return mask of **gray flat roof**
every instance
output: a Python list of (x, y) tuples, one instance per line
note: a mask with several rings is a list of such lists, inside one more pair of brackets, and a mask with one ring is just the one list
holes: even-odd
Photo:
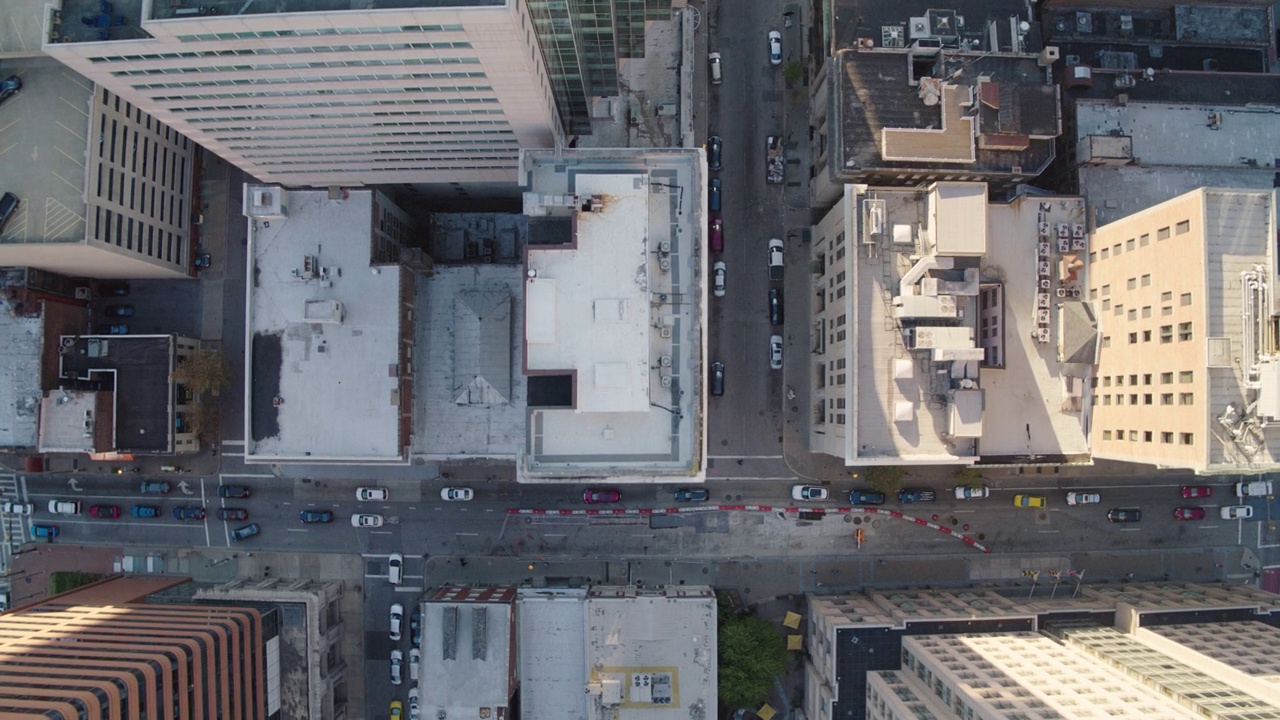
[(521, 715), (527, 720), (587, 720), (586, 700), (583, 690), (586, 683), (586, 638), (585, 625), (586, 591), (571, 589), (534, 589), (524, 588), (519, 591), (519, 640), (517, 644), (520, 660)]
[[(515, 648), (511, 647), (515, 591), (511, 588), (456, 588), (446, 589), (422, 605), (422, 658), (421, 663), (422, 705), (432, 717), (437, 707), (450, 717), (479, 717), (479, 709), (508, 705), (513, 689), (511, 685)], [(410, 678), (410, 682), (418, 682), (420, 678)]]
[(16, 448), (35, 447), (37, 438), (38, 412), (41, 397), (40, 372), (44, 336), (42, 315), (38, 314), (28, 316), (16, 314), (9, 301), (0, 296), (0, 447)]

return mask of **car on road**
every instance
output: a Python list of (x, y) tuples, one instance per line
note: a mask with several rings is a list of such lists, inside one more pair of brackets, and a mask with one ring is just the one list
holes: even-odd
[(823, 501), (829, 499), (829, 490), (825, 487), (820, 486), (799, 484), (791, 487), (791, 499), (803, 501)]
[(206, 516), (206, 510), (200, 506), (180, 506), (173, 509), (172, 514), (174, 519), (184, 521), (188, 520), (199, 521), (205, 520)]
[(709, 190), (708, 207), (711, 212), (721, 212), (721, 188), (722, 184), (720, 178), (712, 178), (709, 183)]
[(416, 681), (419, 676), (419, 672), (421, 657), (421, 652), (419, 648), (415, 646), (410, 649), (409, 654), (409, 672), (410, 678)]
[(784, 265), (783, 241), (779, 238), (771, 238), (768, 244), (768, 270), (770, 280), (779, 281), (783, 279)]
[(23, 515), (27, 516), (32, 515), (34, 508), (33, 503), (28, 502), (24, 503), (10, 500), (3, 501), (2, 509), (4, 513), (16, 515)]
[(77, 501), (62, 501), (57, 499), (48, 501), (48, 513), (58, 515), (79, 515), (81, 512), (81, 503)]
[(5, 192), (0, 198), (0, 230), (2, 230), (9, 219), (16, 210), (19, 204), (19, 199), (13, 192)]
[(1015, 507), (1038, 508), (1045, 508), (1047, 504), (1046, 498), (1040, 496), (1036, 496), (1019, 494), (1014, 496), (1013, 503)]
[(727, 267), (725, 261), (717, 261), (713, 266), (713, 293), (715, 297), (724, 297), (726, 293), (726, 283)]
[(356, 492), (356, 498), (360, 501), (387, 501), (389, 497), (388, 489), (381, 487), (359, 487)]
[(1225, 506), (1220, 509), (1220, 518), (1226, 520), (1246, 520), (1252, 518), (1253, 514), (1253, 507), (1245, 505), (1234, 505), (1230, 506)]
[(710, 391), (713, 396), (722, 396), (724, 393), (725, 367), (722, 362), (716, 362), (711, 365), (710, 387)]
[(95, 504), (90, 506), (89, 511), (89, 517), (99, 519), (118, 519), (121, 513), (119, 507), (114, 505), (105, 505)]
[(1206, 509), (1198, 507), (1179, 507), (1174, 510), (1173, 516), (1175, 520), (1184, 521), (1203, 520), (1206, 516)]
[(709, 169), (713, 171), (721, 171), (721, 161), (722, 139), (718, 136), (714, 136), (708, 137), (707, 149)]
[(708, 59), (711, 83), (715, 85), (721, 84), (723, 80), (722, 71), (722, 58), (721, 53), (717, 52), (708, 53)]
[(422, 619), (421, 612), (416, 609), (411, 613), (409, 625), (410, 642), (411, 646), (416, 647), (420, 645), (422, 624)]
[(353, 527), (364, 528), (381, 527), (384, 523), (384, 518), (381, 514), (363, 513), (359, 513), (351, 515), (351, 523)]
[(461, 487), (447, 487), (441, 489), (440, 494), (441, 499), (446, 501), (455, 502), (471, 501), (474, 497), (474, 492), (471, 488)]
[(1108, 511), (1107, 516), (1108, 522), (1127, 523), (1139, 522), (1141, 519), (1141, 511), (1137, 508), (1114, 508)]
[(959, 500), (978, 499), (983, 499), (989, 497), (990, 491), (988, 487), (984, 486), (973, 487), (971, 486), (956, 486), (953, 491), (955, 498)]
[(1091, 504), (1097, 504), (1101, 502), (1101, 493), (1091, 492), (1073, 491), (1066, 494), (1066, 503), (1071, 506)]
[(1261, 497), (1273, 494), (1273, 485), (1271, 481), (1267, 480), (1239, 481), (1235, 487), (1235, 492), (1238, 497)]
[(247, 510), (240, 508), (219, 508), (217, 512), (218, 519), (225, 521), (242, 521), (247, 520), (248, 516)]
[(778, 326), (783, 324), (783, 308), (781, 291), (776, 288), (769, 289), (769, 317), (771, 326)]
[(782, 336), (773, 334), (770, 338), (770, 351), (769, 358), (770, 368), (774, 370), (781, 370), (783, 363), (783, 351)]
[(1201, 485), (1196, 485), (1192, 486), (1181, 486), (1181, 498), (1188, 499), (1207, 498), (1212, 497), (1213, 491), (1212, 487)]
[(97, 287), (98, 296), (109, 297), (120, 297), (129, 296), (131, 289), (130, 283), (123, 281), (105, 281), (99, 283)]
[(119, 323), (114, 324), (97, 324), (95, 327), (95, 332), (100, 335), (125, 335), (129, 333), (129, 328), (127, 324)]
[(140, 492), (143, 494), (168, 494), (171, 490), (171, 485), (166, 481), (142, 481), (140, 485)]
[(249, 487), (240, 485), (223, 485), (218, 488), (218, 496), (224, 498), (245, 499), (251, 497), (251, 490)]
[(260, 526), (256, 523), (252, 523), (235, 530), (231, 532), (230, 536), (233, 541), (237, 542), (242, 541), (260, 534)]
[[(398, 685), (402, 684), (403, 664), (403, 652), (398, 649), (393, 649), (390, 654), (390, 670), (391, 684)], [(397, 634), (393, 639), (399, 639)]]
[(209, 253), (199, 253), (194, 257), (193, 264), (195, 268), (200, 270), (207, 269), (211, 266), (211, 257)]
[(723, 252), (723, 219), (719, 216), (713, 216), (710, 221), (709, 227), (710, 252)]
[(390, 720), (403, 720), (403, 703), (399, 700), (394, 700), (390, 702), (389, 711), (389, 716)]
[(883, 505), (886, 501), (886, 497), (883, 493), (867, 490), (853, 490), (849, 492), (848, 500), (851, 505)]
[(771, 65), (780, 65), (782, 61), (782, 37), (779, 31), (774, 30), (768, 32), (768, 42), (769, 60)]
[(302, 523), (307, 524), (316, 524), (331, 523), (333, 519), (333, 512), (326, 510), (305, 510), (300, 512), (299, 518)]
[(59, 534), (58, 526), (47, 524), (33, 524), (31, 527), (33, 537), (38, 538), (52, 539), (57, 537)]
[(906, 504), (922, 502), (933, 502), (937, 499), (934, 491), (926, 488), (907, 488), (901, 490), (897, 495), (899, 502)]
[(582, 499), (584, 503), (592, 504), (603, 503), (615, 503), (621, 501), (621, 495), (618, 490), (609, 488), (589, 488), (583, 491)]
[(404, 559), (402, 553), (394, 552), (388, 556), (388, 580), (390, 584), (397, 585), (401, 585), (403, 578), (403, 573)]
[(2, 104), (19, 91), (22, 87), (22, 81), (19, 76), (13, 75), (0, 83), (0, 104)]
[(404, 607), (399, 603), (395, 603), (390, 606), (389, 613), (389, 636), (391, 641), (399, 641), (402, 636)]
[(135, 312), (134, 306), (130, 304), (113, 304), (105, 307), (103, 313), (105, 317), (130, 317), (134, 316)]
[[(418, 720), (420, 716), (419, 711), (419, 688), (416, 684), (410, 688), (408, 696), (409, 714), (409, 720)], [(412, 682), (417, 682), (417, 674), (411, 673)]]
[(131, 516), (135, 518), (155, 518), (159, 516), (160, 512), (159, 508), (155, 506), (145, 505), (133, 505), (130, 510)]
[(682, 488), (674, 491), (673, 497), (676, 502), (704, 502), (708, 500), (710, 496), (708, 490), (704, 488), (689, 489), (687, 488)]

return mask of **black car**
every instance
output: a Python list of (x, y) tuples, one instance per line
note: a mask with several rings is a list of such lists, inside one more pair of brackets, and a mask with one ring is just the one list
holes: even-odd
[(411, 615), (409, 626), (410, 638), (411, 647), (417, 647), (420, 643), (420, 635), (422, 627), (422, 617), (420, 611), (416, 610)]
[(849, 504), (858, 506), (865, 505), (883, 505), (887, 499), (883, 493), (870, 490), (851, 490), (848, 496)]
[(96, 333), (100, 335), (124, 335), (129, 333), (128, 325), (121, 323), (114, 323), (112, 324), (98, 324), (96, 327)]
[(249, 498), (251, 494), (250, 488), (240, 485), (223, 485), (218, 488), (218, 495), (223, 498)]
[(898, 494), (898, 500), (902, 503), (933, 502), (937, 499), (934, 491), (923, 488), (910, 488), (901, 490)]
[(720, 362), (716, 362), (711, 366), (710, 385), (711, 394), (714, 396), (722, 396), (724, 393), (724, 381), (725, 369), (724, 364)]
[(129, 283), (124, 281), (107, 281), (99, 283), (98, 288), (98, 295), (105, 297), (124, 297), (130, 294), (131, 287)]
[(1111, 522), (1125, 523), (1138, 522), (1141, 520), (1141, 511), (1137, 508), (1113, 508), (1107, 514), (1107, 519)]
[(135, 312), (134, 306), (130, 304), (113, 304), (106, 307), (103, 314), (108, 317), (130, 317), (134, 316)]
[(204, 520), (206, 516), (206, 512), (203, 507), (197, 506), (187, 506), (185, 507), (178, 507), (174, 508), (172, 513), (174, 518), (178, 520), (193, 520), (200, 521)]
[(18, 76), (14, 75), (0, 83), (0, 104), (1, 104), (19, 91), (22, 87), (22, 81)]
[(781, 291), (775, 288), (769, 290), (769, 312), (770, 324), (774, 326), (782, 325), (783, 321), (783, 309)]
[(253, 523), (237, 529), (230, 533), (231, 540), (235, 542), (243, 541), (260, 533), (260, 528), (257, 523)]
[(208, 269), (211, 265), (211, 256), (207, 253), (199, 253), (194, 259), (194, 266), (198, 269)]
[(300, 519), (302, 523), (308, 524), (331, 523), (333, 519), (333, 514), (331, 511), (305, 510), (300, 512)]
[(6, 192), (0, 198), (0, 230), (2, 230), (11, 216), (16, 210), (19, 204), (19, 199), (13, 192)]
[(170, 484), (166, 481), (142, 481), (140, 487), (141, 494), (168, 494), (171, 490)]
[(719, 136), (711, 136), (708, 140), (707, 147), (708, 155), (709, 169), (713, 171), (721, 171), (721, 159), (722, 141)]
[(706, 502), (709, 498), (709, 491), (702, 488), (696, 489), (677, 489), (674, 493), (674, 500), (677, 502)]
[(219, 508), (217, 512), (217, 516), (220, 520), (229, 521), (240, 521), (247, 520), (248, 516), (247, 510), (240, 508)]

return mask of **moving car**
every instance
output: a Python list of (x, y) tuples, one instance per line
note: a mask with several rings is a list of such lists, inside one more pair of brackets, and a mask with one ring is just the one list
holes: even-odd
[(135, 518), (154, 518), (159, 516), (160, 512), (158, 507), (146, 505), (133, 505), (130, 511), (131, 516)]
[(258, 523), (252, 523), (232, 531), (230, 535), (232, 540), (237, 542), (242, 541), (257, 535), (261, 532)]
[(399, 641), (402, 636), (404, 606), (399, 603), (395, 603), (390, 606), (389, 615), (389, 636), (391, 641)]
[[(403, 653), (400, 649), (393, 649), (390, 654), (390, 671), (391, 681), (393, 685), (399, 685), (402, 683)], [(398, 634), (392, 638), (398, 640)]]
[(229, 521), (240, 521), (247, 520), (248, 516), (247, 510), (240, 508), (220, 508), (217, 512), (217, 516), (220, 520)]
[(140, 487), (141, 494), (167, 494), (172, 490), (169, 482), (165, 481), (142, 481)]
[(721, 84), (723, 80), (722, 73), (722, 58), (720, 52), (711, 52), (708, 56), (711, 84), (716, 85)]
[(193, 262), (195, 268), (200, 269), (208, 269), (211, 265), (211, 256), (207, 253), (201, 253), (196, 255)]
[(1014, 496), (1013, 503), (1015, 507), (1038, 508), (1045, 508), (1047, 504), (1046, 498), (1039, 496), (1035, 496), (1018, 494)]
[(45, 524), (32, 524), (31, 529), (33, 537), (40, 538), (51, 539), (56, 538), (59, 534), (58, 526)]
[(1235, 505), (1231, 506), (1225, 506), (1220, 509), (1220, 518), (1226, 520), (1237, 520), (1235, 519), (1246, 520), (1252, 518), (1253, 514), (1253, 507), (1245, 505)]
[(403, 703), (397, 699), (390, 702), (389, 711), (389, 716), (390, 720), (403, 720)]
[(780, 65), (782, 61), (782, 37), (779, 31), (774, 30), (768, 33), (768, 42), (769, 60), (771, 65)]
[(722, 396), (724, 392), (725, 367), (723, 363), (719, 362), (714, 362), (711, 367), (710, 386), (710, 391), (713, 396)]
[(1252, 481), (1237, 482), (1236, 487), (1236, 495), (1240, 497), (1261, 497), (1273, 494), (1273, 486), (1271, 481), (1267, 480), (1254, 480)]
[(848, 500), (851, 505), (882, 505), (886, 502), (886, 497), (883, 493), (867, 490), (851, 490), (848, 496)]
[(118, 519), (121, 513), (118, 506), (110, 505), (100, 505), (96, 504), (89, 507), (89, 517), (99, 519)]
[(709, 183), (709, 191), (708, 206), (710, 211), (715, 212), (720, 212), (721, 208), (721, 182), (720, 178), (712, 178)]
[(32, 515), (34, 508), (33, 504), (29, 502), (25, 503), (8, 500), (3, 502), (2, 509), (4, 513), (18, 515)]
[(203, 521), (206, 517), (206, 512), (204, 508), (200, 506), (180, 506), (173, 509), (172, 514), (175, 520), (186, 520)]
[(779, 238), (771, 238), (768, 244), (768, 263), (769, 279), (775, 281), (779, 281), (783, 279), (784, 267), (783, 241)]
[(389, 497), (388, 489), (381, 487), (359, 487), (356, 492), (356, 498), (360, 501), (387, 501)]
[(300, 512), (299, 516), (302, 523), (309, 524), (331, 523), (333, 519), (333, 515), (332, 511), (324, 510), (305, 510)]
[(104, 316), (109, 317), (130, 317), (134, 316), (135, 312), (134, 306), (130, 304), (114, 304), (106, 306), (103, 312)]
[(715, 297), (724, 297), (726, 293), (726, 280), (727, 268), (725, 262), (721, 261), (717, 261), (713, 266), (713, 293)]
[(1090, 504), (1097, 504), (1101, 502), (1101, 497), (1099, 493), (1093, 492), (1086, 492), (1074, 491), (1066, 493), (1066, 500), (1067, 504), (1072, 506)]
[(2, 104), (7, 100), (18, 92), (22, 87), (22, 81), (19, 76), (13, 75), (0, 83), (0, 104)]
[(128, 334), (129, 329), (127, 324), (119, 323), (114, 324), (97, 324), (95, 327), (95, 332), (100, 335), (123, 335)]
[(81, 511), (81, 503), (77, 501), (70, 501), (50, 500), (48, 503), (48, 511), (50, 514), (63, 515), (79, 515)]
[(723, 252), (723, 219), (719, 216), (715, 216), (711, 218), (709, 225), (709, 232), (710, 248), (711, 252)]
[(1173, 516), (1175, 520), (1183, 521), (1194, 520), (1203, 520), (1206, 516), (1206, 512), (1204, 508), (1196, 507), (1179, 507), (1174, 510)]
[(821, 486), (807, 485), (793, 485), (791, 489), (791, 496), (793, 500), (810, 501), (820, 501), (827, 500), (829, 496), (829, 492), (827, 488)]
[(105, 281), (98, 284), (98, 295), (105, 297), (124, 297), (130, 294), (131, 287), (129, 283), (124, 281)]
[(383, 516), (379, 514), (360, 513), (351, 515), (351, 523), (353, 527), (362, 528), (380, 527), (384, 524), (384, 520)]
[(778, 326), (783, 324), (783, 315), (782, 298), (780, 290), (772, 287), (769, 291), (769, 312), (770, 324), (774, 326)]
[(251, 497), (251, 490), (249, 487), (240, 485), (223, 485), (218, 488), (218, 493), (219, 497), (226, 498), (244, 499)]
[(1138, 522), (1141, 520), (1141, 511), (1137, 508), (1114, 508), (1107, 512), (1107, 519), (1111, 522), (1121, 522), (1125, 523)]
[(988, 487), (984, 486), (975, 487), (965, 486), (958, 486), (953, 489), (954, 497), (959, 500), (976, 499), (984, 499), (989, 497), (990, 491)]
[(704, 488), (692, 489), (675, 489), (674, 498), (675, 502), (703, 502), (709, 500), (709, 491)]
[(473, 499), (474, 493), (471, 488), (461, 487), (446, 487), (439, 492), (442, 500), (455, 502), (462, 501), (469, 501)]
[(780, 370), (782, 366), (783, 351), (782, 338), (780, 335), (772, 335), (770, 339), (770, 367), (774, 370)]
[(934, 502), (936, 499), (936, 494), (932, 490), (924, 488), (907, 488), (902, 490), (898, 494), (898, 498), (899, 502), (906, 504), (921, 502)]
[(621, 495), (619, 491), (615, 489), (603, 488), (589, 488), (584, 490), (582, 498), (584, 502), (589, 504), (604, 503), (613, 503), (621, 501)]
[(1185, 499), (1207, 498), (1211, 497), (1213, 492), (1212, 487), (1199, 485), (1201, 486), (1181, 486), (1181, 496)]
[(388, 582), (394, 585), (398, 585), (402, 583), (403, 577), (403, 569), (404, 559), (401, 553), (396, 552), (389, 555), (388, 562)]
[(721, 171), (721, 159), (722, 139), (718, 136), (712, 136), (708, 139), (707, 148), (709, 168), (712, 171)]

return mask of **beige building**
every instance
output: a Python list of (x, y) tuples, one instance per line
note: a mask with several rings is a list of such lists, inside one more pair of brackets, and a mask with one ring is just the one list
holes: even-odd
[(1201, 473), (1228, 473), (1274, 469), (1280, 452), (1280, 425), (1268, 424), (1280, 417), (1280, 341), (1277, 326), (1276, 192), (1272, 190), (1199, 189), (1096, 229), (1090, 241), (1089, 294), (1099, 318), (1101, 338), (1092, 410), (1091, 441), (1095, 457), (1191, 469)]

